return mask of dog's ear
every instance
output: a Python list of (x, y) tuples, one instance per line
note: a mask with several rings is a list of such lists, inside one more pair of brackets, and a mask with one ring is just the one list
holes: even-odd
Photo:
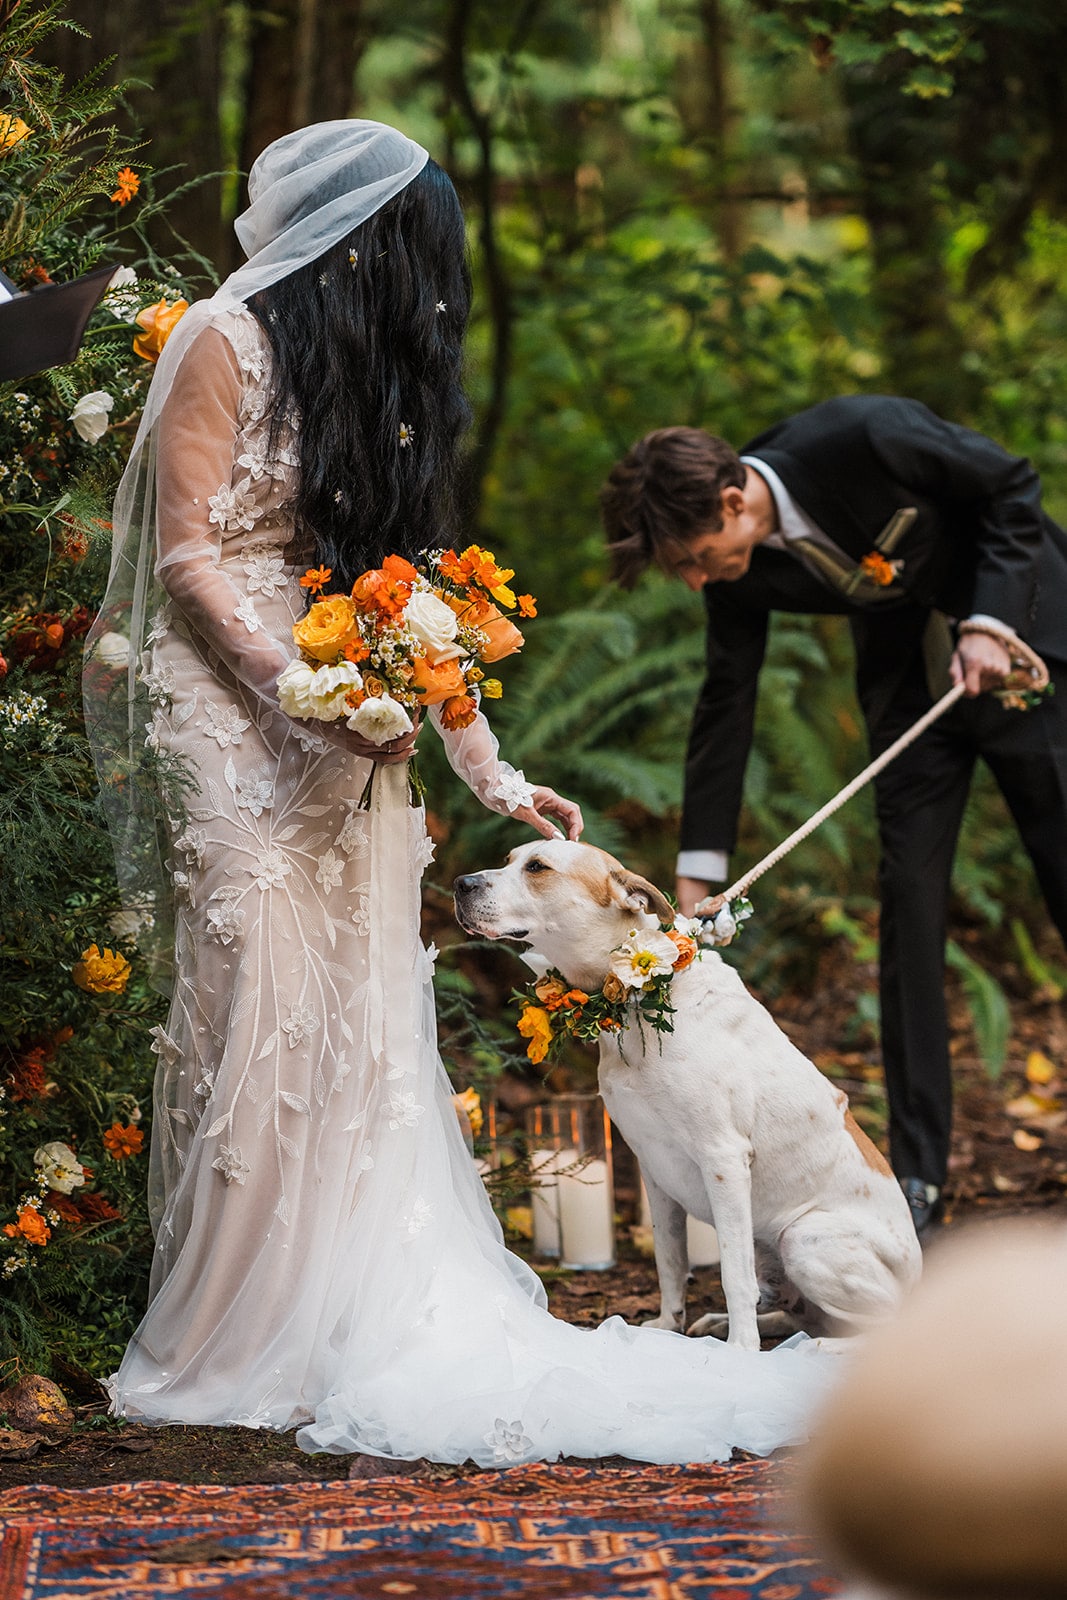
[(664, 895), (646, 879), (623, 868), (611, 871), (611, 879), (621, 892), (620, 903), (625, 909), (650, 911), (665, 922), (673, 923), (675, 914), (674, 909)]

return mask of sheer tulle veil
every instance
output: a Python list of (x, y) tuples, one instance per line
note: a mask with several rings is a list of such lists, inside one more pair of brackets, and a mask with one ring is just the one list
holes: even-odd
[(344, 119), (315, 124), (280, 137), (259, 156), (249, 174), (249, 207), (235, 220), (235, 231), (248, 260), (225, 280), (212, 297), (193, 303), (176, 325), (159, 358), (133, 447), (114, 504), (111, 567), (103, 603), (87, 639), (83, 687), (86, 722), (113, 844), (128, 929), (150, 961), (157, 986), (169, 991), (172, 938), (168, 877), (163, 868), (160, 795), (170, 786), (169, 809), (180, 803), (181, 776), (144, 745), (152, 710), (145, 685), (145, 652), (152, 647), (165, 598), (155, 578), (156, 542), (155, 464), (157, 424), (183, 358), (200, 331), (260, 291), (314, 261), (365, 221), (416, 177), (428, 159), (427, 151), (397, 130), (372, 120)]

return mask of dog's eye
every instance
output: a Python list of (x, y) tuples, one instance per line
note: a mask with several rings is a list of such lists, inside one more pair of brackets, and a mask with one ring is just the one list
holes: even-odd
[(536, 858), (532, 858), (525, 863), (523, 870), (528, 873), (538, 873), (552, 870), (547, 864)]

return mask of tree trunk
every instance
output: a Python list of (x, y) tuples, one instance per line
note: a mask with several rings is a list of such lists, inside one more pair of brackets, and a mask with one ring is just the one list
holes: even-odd
[[(218, 111), (223, 27), (221, 0), (156, 0), (150, 7), (141, 0), (73, 0), (67, 9), (69, 16), (89, 31), (87, 38), (60, 28), (43, 43), (41, 57), (73, 80), (85, 75), (107, 57), (115, 56), (106, 76), (111, 83), (126, 78), (141, 78), (143, 86), (132, 89), (128, 98), (135, 122), (151, 131), (144, 162), (155, 170), (177, 168), (159, 180), (158, 194), (220, 170), (222, 159)], [(152, 224), (148, 234), (155, 249), (165, 258), (178, 249), (175, 233), (214, 262), (218, 261), (223, 237), (220, 178), (213, 177), (197, 183), (167, 206), (166, 218)]]

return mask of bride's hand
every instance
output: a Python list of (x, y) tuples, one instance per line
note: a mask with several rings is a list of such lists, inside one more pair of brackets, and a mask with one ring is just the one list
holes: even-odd
[(513, 818), (530, 826), (545, 838), (557, 838), (560, 832), (547, 818), (555, 816), (559, 821), (568, 840), (577, 840), (584, 826), (581, 810), (577, 804), (560, 796), (552, 789), (545, 787), (534, 787), (532, 805), (518, 808), (510, 814)]
[(343, 720), (320, 724), (318, 729), (331, 744), (341, 746), (346, 752), (379, 764), (397, 764), (408, 760), (413, 756), (422, 718), (418, 716), (411, 731), (383, 744), (374, 743), (347, 727)]

